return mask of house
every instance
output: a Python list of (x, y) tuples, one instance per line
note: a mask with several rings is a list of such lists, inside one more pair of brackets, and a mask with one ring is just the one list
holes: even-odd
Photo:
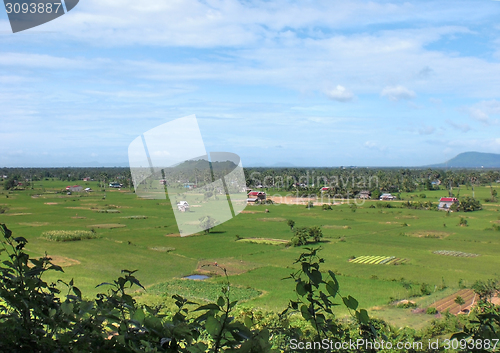
[(254, 203), (258, 201), (258, 199), (256, 198), (247, 198), (247, 203)]
[(82, 181), (86, 182), (91, 181), (91, 178), (89, 177), (87, 177), (82, 179), (84, 180)]
[(109, 187), (116, 188), (121, 188), (123, 185), (117, 182), (111, 182), (113, 183), (109, 183)]
[(79, 185), (75, 185), (73, 186), (68, 186), (66, 187), (66, 191), (71, 192), (79, 192), (83, 191), (83, 187)]
[(178, 209), (180, 212), (184, 212), (189, 211), (189, 205), (187, 201), (179, 201), (177, 204)]
[(371, 197), (371, 192), (366, 190), (362, 190), (364, 191), (360, 191), (359, 195), (358, 193), (358, 198), (361, 199), (370, 199)]
[[(252, 191), (248, 193), (249, 200), (251, 198), (256, 198), (262, 200), (266, 200), (266, 193), (264, 192), (256, 191)], [(251, 202), (250, 200), (249, 202)]]
[(159, 179), (159, 184), (162, 185), (167, 185), (167, 181), (165, 179), (161, 179), (160, 181)]
[(438, 209), (439, 210), (449, 211), (452, 205), (460, 203), (458, 202), (460, 201), (456, 198), (448, 197), (442, 197), (439, 202)]
[(322, 192), (325, 192), (329, 190), (329, 187), (323, 187), (319, 190)]
[(385, 193), (380, 196), (380, 200), (389, 201), (395, 200), (396, 198), (396, 197), (389, 193)]
[(198, 186), (194, 183), (184, 183), (184, 188), (191, 189), (195, 188)]
[(441, 183), (441, 181), (439, 180), (434, 180), (436, 181), (432, 181), (431, 184), (434, 185), (440, 185)]
[(84, 189), (86, 192), (92, 192), (93, 190), (89, 187), (88, 187)]

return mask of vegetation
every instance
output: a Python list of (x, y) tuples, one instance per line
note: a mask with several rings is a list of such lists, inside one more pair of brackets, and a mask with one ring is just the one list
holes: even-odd
[[(497, 255), (500, 248), (497, 232), (490, 231), (499, 225), (498, 205), (486, 202), (478, 212), (466, 214), (469, 227), (456, 227), (464, 213), (449, 213), (402, 207), (406, 201), (417, 202), (421, 191), (425, 190), (426, 200), (435, 203), (449, 192), (449, 183), (440, 175), (443, 185), (429, 188), (427, 183), (418, 183), (423, 171), (412, 171), (404, 176), (414, 184), (410, 193), (384, 187), (384, 192), (400, 193), (402, 201), (380, 202), (373, 197), (373, 188), (362, 188), (372, 191), (372, 200), (357, 203), (356, 213), (350, 211), (353, 200), (329, 199), (326, 204), (332, 208), (326, 213), (320, 206), (305, 211), (304, 205), (279, 205), (268, 207), (272, 215), (265, 213), (266, 206), (248, 206), (244, 212), (226, 223), (217, 225), (209, 233), (180, 238), (169, 201), (138, 199), (132, 190), (99, 190), (99, 180), (87, 182), (43, 178), (32, 183), (33, 188), (0, 190), (0, 205), (5, 211), (0, 216), (0, 222), (8, 222), (15, 234), (29, 240), (29, 255), (40, 256), (47, 252), (56, 266), (64, 266), (65, 272), (47, 271), (43, 275), (47, 283), (57, 283), (58, 278), (68, 284), (74, 277), (88, 301), (103, 291), (103, 286), (95, 288), (96, 283), (109, 282), (123, 268), (140, 269), (141, 282), (147, 293), (135, 285), (127, 292), (140, 306), (164, 305), (159, 313), (169, 320), (175, 313), (175, 300), (150, 289), (162, 283), (174, 283), (184, 276), (194, 273), (203, 259), (212, 259), (220, 264), (228, 264), (228, 275), (234, 289), (250, 290), (262, 294), (244, 299), (245, 315), (239, 304), (233, 308), (235, 320), (244, 323), (244, 315), (251, 317), (254, 309), (272, 313), (264, 317), (274, 348), (279, 346), (276, 340), (293, 337), (292, 332), (300, 327), (301, 334), (295, 337), (309, 337), (314, 331), (310, 323), (295, 320), (300, 312), (281, 322), (277, 315), (291, 299), (288, 285), (276, 282), (290, 273), (290, 265), (305, 248), (267, 245), (266, 240), (282, 244), (290, 240), (291, 232), (286, 220), (293, 219), (296, 224), (307, 229), (319, 227), (324, 235), (321, 239), (322, 256), (342, 286), (342, 292), (348, 293), (367, 308), (378, 307), (369, 315), (377, 319), (399, 327), (409, 326), (420, 335), (446, 334), (464, 330), (454, 321), (445, 317), (434, 324), (432, 316), (413, 314), (386, 304), (410, 297), (423, 310), (434, 301), (453, 294), (461, 287), (470, 287), (477, 279), (486, 283), (498, 273)], [(458, 176), (457, 183), (452, 183), (452, 192), (460, 199), (471, 197), (482, 200), (491, 196), (491, 188), (486, 178), (488, 171), (476, 171), (477, 180), (462, 185), (459, 171), (446, 172), (446, 177)], [(75, 231), (96, 228), (100, 237), (79, 242), (46, 242), (39, 234), (56, 229)], [(366, 254), (394, 256), (405, 261), (403, 266), (361, 266), (348, 261), (351, 257), (358, 259)], [(439, 256), (432, 253), (444, 248), (467, 254), (482, 254), (476, 258)], [(66, 195), (65, 186), (76, 184), (93, 188), (95, 192)], [(342, 319), (352, 311), (343, 304), (330, 308), (337, 318)], [(360, 169), (341, 171), (331, 170), (345, 178), (369, 173)], [(381, 170), (379, 185), (397, 175), (399, 170)], [(363, 189), (351, 182), (344, 187), (340, 180), (340, 194)], [(221, 285), (222, 277), (212, 277), (203, 282), (216, 287)], [(265, 189), (269, 197), (275, 193), (289, 194), (285, 188)], [(292, 193), (314, 190), (316, 186), (291, 188)], [(93, 212), (98, 209), (119, 209), (121, 214)], [(422, 296), (422, 283), (432, 294)], [(440, 290), (443, 277), (448, 285), (446, 290)], [(401, 277), (411, 288), (407, 290), (402, 285)], [(357, 333), (356, 326), (342, 326)], [(109, 172), (106, 181), (118, 177)], [(246, 241), (234, 241), (236, 233)], [(189, 309), (189, 321), (197, 315)], [(328, 279), (328, 272), (322, 269), (322, 276)], [(148, 218), (136, 219), (133, 215), (143, 215)], [(473, 173), (467, 170), (462, 176), (468, 177)], [(306, 242), (315, 240), (307, 234)], [(493, 179), (493, 191), (498, 188)], [(392, 184), (399, 185), (394, 177)], [(59, 293), (62, 302), (66, 298)]]
[(314, 226), (309, 228), (303, 227), (299, 228), (295, 230), (295, 234), (291, 240), (291, 245), (296, 246), (300, 246), (305, 245), (309, 243), (315, 243), (320, 242), (322, 237), (323, 237), (323, 233), (320, 227)]
[(85, 239), (94, 239), (100, 237), (95, 231), (79, 230), (72, 231), (62, 230), (55, 230), (53, 231), (42, 232), (41, 236), (42, 238), (53, 241), (75, 241)]

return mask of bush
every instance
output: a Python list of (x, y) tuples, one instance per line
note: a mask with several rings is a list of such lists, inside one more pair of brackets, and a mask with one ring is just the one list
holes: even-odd
[(468, 221), (463, 217), (461, 217), (459, 221), (459, 225), (458, 223), (459, 226), (463, 226), (467, 227), (468, 225)]
[(76, 241), (84, 239), (92, 239), (101, 237), (94, 231), (82, 230), (69, 231), (63, 230), (56, 230), (54, 231), (49, 231), (41, 233), (41, 237), (47, 240), (54, 241), (63, 241), (61, 242), (70, 241)]
[(429, 307), (428, 309), (427, 307), (426, 314), (433, 315), (437, 314), (438, 313), (437, 309), (433, 307)]

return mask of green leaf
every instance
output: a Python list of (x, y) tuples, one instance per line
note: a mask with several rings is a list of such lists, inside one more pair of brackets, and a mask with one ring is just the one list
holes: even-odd
[(312, 317), (311, 313), (309, 312), (308, 308), (305, 304), (303, 305), (302, 305), (300, 309), (302, 316), (305, 320), (310, 320)]
[(334, 297), (337, 295), (339, 288), (338, 283), (332, 282), (334, 281), (330, 281), (326, 284), (326, 288), (329, 294), (333, 297)]
[(141, 309), (137, 309), (139, 310), (136, 310), (132, 318), (132, 319), (137, 321), (138, 322), (142, 325), (144, 323), (145, 315), (143, 310)]
[(356, 310), (358, 306), (358, 301), (354, 298), (349, 295), (346, 299), (346, 297), (342, 297), (342, 299), (347, 308), (354, 310)]
[(218, 299), (217, 304), (219, 307), (223, 307), (225, 304), (225, 300), (221, 295)]
[(73, 307), (74, 307), (72, 303), (66, 301), (61, 304), (61, 309), (65, 315), (71, 315), (73, 312)]
[(213, 310), (220, 311), (219, 305), (212, 303), (210, 304), (209, 304), (201, 306), (194, 311), (207, 310)]
[(312, 270), (310, 274), (308, 274), (309, 277), (313, 283), (314, 284), (317, 286), (322, 282), (322, 276), (321, 272), (317, 270)]
[(368, 312), (364, 309), (362, 309), (358, 312), (356, 312), (356, 315), (358, 319), (358, 321), (365, 325), (369, 323), (369, 319)]
[(220, 328), (220, 324), (216, 317), (211, 316), (207, 318), (205, 325), (205, 327), (208, 333), (214, 338), (219, 334)]
[(250, 329), (253, 325), (253, 322), (251, 317), (247, 315), (245, 315), (244, 319), (244, 323), (246, 327)]
[(296, 290), (297, 294), (301, 295), (299, 296), (304, 296), (307, 292), (305, 288), (305, 286), (304, 282), (300, 281), (298, 283), (297, 281)]

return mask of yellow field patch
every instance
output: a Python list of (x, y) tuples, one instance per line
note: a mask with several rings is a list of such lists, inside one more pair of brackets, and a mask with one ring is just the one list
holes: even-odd
[(2, 215), (6, 216), (19, 216), (30, 215), (33, 213), (9, 213), (5, 214)]
[(78, 209), (85, 210), (89, 210), (92, 208), (88, 207), (64, 207), (67, 209)]
[(59, 266), (63, 267), (63, 268), (75, 265), (79, 265), (80, 263), (80, 261), (66, 257), (62, 256), (54, 255), (48, 255), (48, 257), (52, 258), (52, 263)]
[(407, 233), (408, 235), (412, 237), (427, 238), (437, 238), (442, 239), (447, 237), (455, 233), (439, 231), (416, 231), (418, 232)]
[(351, 227), (349, 226), (333, 225), (323, 225), (323, 228), (326, 229), (351, 229)]
[(27, 226), (36, 227), (48, 225), (51, 224), (48, 222), (22, 222), (17, 224), (20, 224), (18, 225)]
[(55, 202), (46, 202), (43, 204), (50, 205), (56, 205), (59, 203)]
[(287, 220), (287, 219), (279, 217), (276, 217), (272, 218), (258, 218), (257, 220), (265, 222), (283, 222)]

